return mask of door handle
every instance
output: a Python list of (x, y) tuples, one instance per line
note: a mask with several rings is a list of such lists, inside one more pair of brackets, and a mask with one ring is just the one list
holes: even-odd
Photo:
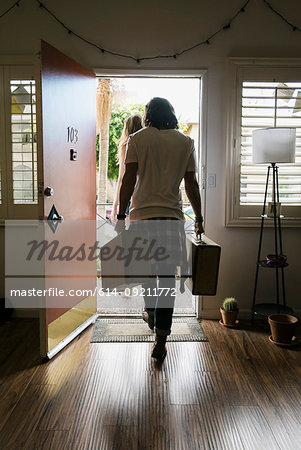
[(48, 186), (47, 186), (44, 191), (44, 195), (47, 197), (49, 197), (53, 195), (54, 195), (54, 189), (52, 187)]

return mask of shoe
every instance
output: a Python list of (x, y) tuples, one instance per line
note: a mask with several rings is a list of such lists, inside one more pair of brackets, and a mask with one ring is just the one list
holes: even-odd
[(156, 359), (162, 361), (165, 357), (167, 353), (166, 346), (165, 347), (167, 337), (165, 336), (160, 336), (156, 335), (156, 339), (152, 349), (152, 353), (151, 356)]
[(142, 313), (142, 319), (147, 323), (149, 328), (153, 331), (154, 327), (154, 316), (150, 316), (147, 311), (144, 310)]

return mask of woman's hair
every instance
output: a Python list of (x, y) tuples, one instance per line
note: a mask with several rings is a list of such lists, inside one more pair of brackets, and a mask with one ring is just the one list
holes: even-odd
[(154, 97), (145, 107), (145, 112), (143, 120), (146, 127), (151, 127), (170, 129), (178, 129), (178, 123), (177, 119), (175, 115), (174, 109), (170, 102), (166, 98)]
[(142, 128), (142, 118), (140, 115), (136, 114), (132, 115), (125, 119), (123, 128), (121, 136), (119, 140), (118, 146), (117, 157), (119, 162), (123, 159), (125, 152), (125, 144), (126, 144), (129, 137), (129, 135), (134, 133)]

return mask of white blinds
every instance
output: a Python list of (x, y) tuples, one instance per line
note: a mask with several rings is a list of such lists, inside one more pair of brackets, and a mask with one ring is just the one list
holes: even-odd
[[(267, 169), (267, 165), (252, 165), (252, 132), (254, 129), (277, 126), (288, 127), (296, 127), (296, 164), (283, 164), (279, 165), (279, 180), (280, 200), (283, 205), (293, 205), (297, 206), (301, 205), (301, 82), (242, 82), (242, 90), (240, 140), (240, 205), (257, 205), (263, 203)], [(268, 201), (271, 201), (271, 189), (272, 183), (269, 183), (270, 189), (268, 195)]]
[(37, 204), (38, 200), (37, 193), (37, 154), (36, 131), (36, 102), (35, 81), (31, 80), (10, 80), (10, 86), (11, 92), (10, 96), (11, 100), (11, 131), (12, 153), (13, 200), (14, 204)]

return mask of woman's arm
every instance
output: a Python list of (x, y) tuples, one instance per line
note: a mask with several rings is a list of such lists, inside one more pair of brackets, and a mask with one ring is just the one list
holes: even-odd
[(125, 167), (124, 162), (125, 156), (124, 154), (121, 160), (120, 159), (119, 168), (118, 180), (117, 182), (116, 191), (114, 200), (111, 215), (111, 219), (116, 222), (116, 218), (118, 207), (120, 200), (120, 189), (122, 181), (125, 171)]

